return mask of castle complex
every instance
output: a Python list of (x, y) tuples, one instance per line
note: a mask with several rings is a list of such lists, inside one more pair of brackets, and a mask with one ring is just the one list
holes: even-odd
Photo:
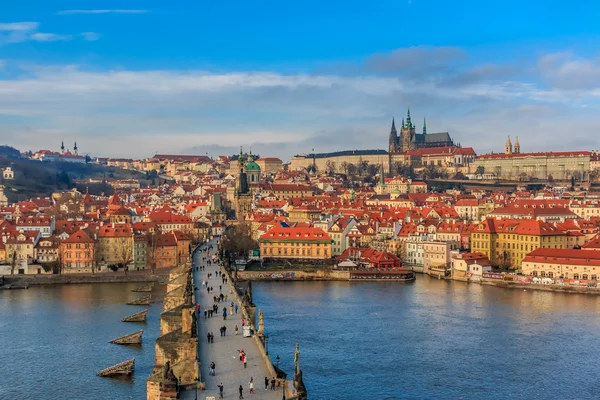
[(392, 125), (389, 137), (389, 153), (405, 152), (409, 150), (414, 150), (422, 148), (443, 147), (455, 146), (448, 132), (436, 133), (427, 133), (425, 118), (423, 124), (423, 129), (421, 134), (416, 133), (415, 125), (412, 122), (409, 108), (406, 118), (406, 122), (403, 118), (399, 137), (396, 128), (394, 118), (392, 121)]

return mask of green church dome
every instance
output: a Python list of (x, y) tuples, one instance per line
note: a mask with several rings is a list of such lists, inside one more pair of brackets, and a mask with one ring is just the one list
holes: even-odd
[(260, 167), (256, 162), (252, 161), (248, 161), (245, 165), (245, 170), (248, 171), (260, 171)]

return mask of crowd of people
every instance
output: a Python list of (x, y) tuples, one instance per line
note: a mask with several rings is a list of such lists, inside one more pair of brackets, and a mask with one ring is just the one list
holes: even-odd
[[(223, 287), (227, 288), (228, 280), (227, 276), (218, 270), (206, 273), (206, 279), (202, 281), (202, 287), (206, 289), (208, 294), (213, 293), (214, 289), (211, 285), (212, 279), (220, 279), (221, 283), (218, 288), (220, 293), (212, 297), (212, 307), (206, 307), (203, 312), (205, 319), (212, 318), (218, 313), (222, 303), (227, 303), (221, 308), (224, 323), (220, 328), (220, 337), (226, 336), (227, 328), (227, 317), (238, 313), (239, 305), (232, 301), (228, 303), (228, 294), (223, 292)], [(195, 267), (195, 271), (205, 271), (206, 266), (212, 265), (210, 254), (211, 246), (201, 249), (202, 255), (202, 261), (201, 265)], [(275, 377), (264, 377), (265, 391), (271, 390), (275, 390), (277, 381)], [(243, 349), (238, 349), (238, 358), (244, 369), (248, 369), (248, 356)], [(254, 387), (254, 378), (250, 376), (247, 387), (250, 394), (255, 394)], [(215, 361), (211, 361), (209, 365), (209, 375), (216, 376), (216, 365)], [(221, 398), (224, 398), (225, 385), (221, 381), (217, 386)], [(213, 332), (207, 332), (207, 343), (214, 343), (214, 336)], [(240, 384), (238, 388), (239, 395), (239, 399), (244, 399), (244, 386)], [(237, 324), (234, 325), (234, 334), (238, 336), (239, 328)], [(246, 320), (242, 316), (241, 321), (242, 328), (246, 325)], [(199, 317), (201, 308), (199, 304), (196, 309)]]

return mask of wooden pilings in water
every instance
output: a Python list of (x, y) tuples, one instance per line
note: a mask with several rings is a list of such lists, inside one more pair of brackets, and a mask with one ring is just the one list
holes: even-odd
[(151, 295), (147, 295), (127, 303), (125, 304), (129, 305), (150, 305), (150, 303)]
[(148, 310), (147, 309), (129, 316), (122, 319), (122, 322), (145, 322), (146, 320), (146, 316), (148, 312)]
[(133, 373), (135, 361), (135, 358), (128, 360), (115, 365), (109, 367), (102, 370), (97, 373), (97, 376), (103, 377), (107, 377), (119, 375), (130, 375)]
[(137, 344), (141, 344), (142, 340), (142, 338), (143, 330), (142, 330), (111, 340), (110, 343), (115, 344), (124, 345)]

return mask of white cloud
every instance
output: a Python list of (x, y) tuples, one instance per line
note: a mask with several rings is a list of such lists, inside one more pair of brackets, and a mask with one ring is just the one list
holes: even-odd
[(37, 32), (35, 33), (34, 33), (30, 36), (31, 40), (36, 41), (43, 42), (66, 41), (71, 40), (73, 36), (69, 35), (63, 35), (51, 33), (47, 33)]
[(39, 26), (39, 22), (14, 22), (12, 23), (0, 23), (0, 45), (5, 44), (25, 42), (29, 41), (46, 42), (67, 41), (73, 39), (74, 37), (78, 37), (86, 41), (97, 41), (101, 36), (95, 32), (83, 32), (77, 35), (40, 32), (38, 30)]
[(13, 23), (0, 23), (0, 31), (6, 31), (10, 32), (19, 31), (30, 31), (35, 30), (38, 28), (39, 24), (38, 22), (15, 22)]
[(479, 152), (501, 150), (507, 135), (518, 136), (523, 146), (550, 150), (564, 148), (564, 137), (568, 134), (572, 148), (599, 148), (595, 134), (600, 130), (600, 122), (596, 121), (600, 100), (600, 90), (570, 90), (542, 84), (539, 79), (501, 80), (493, 76), (496, 72), (504, 78), (505, 71), (487, 68), (483, 72), (470, 66), (465, 71), (476, 71), (476, 78), (458, 79), (450, 86), (434, 80), (417, 81), (398, 77), (376, 75), (371, 71), (345, 76), (333, 74), (286, 74), (264, 71), (217, 73), (205, 71), (130, 71), (126, 70), (94, 71), (75, 66), (28, 68), (19, 79), (0, 80), (0, 114), (19, 116), (0, 121), (0, 139), (28, 151), (32, 143), (41, 147), (55, 148), (61, 137), (75, 137), (94, 154), (110, 156), (145, 157), (157, 150), (173, 152), (227, 146), (256, 144), (257, 152), (280, 152), (282, 158), (314, 148), (318, 151), (352, 148), (386, 148), (391, 116), (401, 117), (410, 104), (414, 119), (421, 120), (426, 115), (430, 131), (447, 131), (464, 146), (473, 146)]
[(101, 35), (95, 32), (83, 32), (78, 35), (81, 37), (85, 40), (88, 41), (95, 41), (99, 39)]
[(83, 10), (63, 10), (58, 12), (57, 14), (60, 15), (86, 14), (112, 14), (110, 13), (117, 14), (139, 14), (148, 13), (150, 10), (138, 9), (99, 9)]

